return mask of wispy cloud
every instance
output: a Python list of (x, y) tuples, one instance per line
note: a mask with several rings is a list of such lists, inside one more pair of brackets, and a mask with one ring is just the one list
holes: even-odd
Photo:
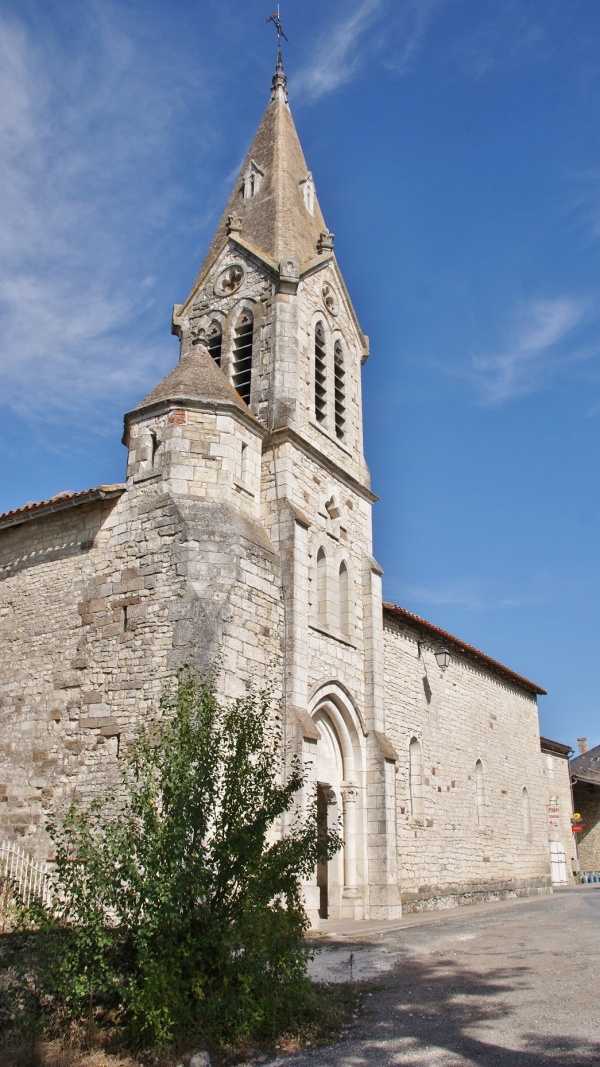
[(564, 296), (551, 299), (535, 299), (519, 309), (509, 330), (508, 341), (498, 353), (473, 353), (466, 374), (475, 386), (482, 404), (496, 406), (513, 399), (527, 395), (546, 385), (551, 376), (566, 365), (596, 356), (600, 348), (583, 346), (577, 332), (591, 309), (585, 299)]
[(476, 579), (463, 579), (459, 578), (444, 583), (434, 588), (419, 586), (408, 586), (403, 591), (403, 598), (409, 602), (431, 606), (454, 606), (473, 612), (480, 611), (503, 610), (540, 603), (546, 598), (538, 592), (522, 593), (513, 596), (500, 594), (486, 583)]
[(533, 57), (547, 55), (551, 46), (548, 40), (547, 30), (535, 8), (523, 4), (521, 0), (506, 0), (502, 5), (492, 4), (481, 5), (478, 18), (467, 23), (462, 34), (454, 37), (450, 43), (451, 59), (466, 73), (478, 81), (499, 73), (507, 68), (516, 67), (524, 63), (531, 63)]
[(294, 78), (294, 91), (296, 98), (304, 96), (312, 101), (348, 83), (375, 55), (381, 55), (386, 67), (404, 72), (420, 49), (426, 31), (435, 11), (439, 8), (443, 0), (406, 0), (401, 6), (386, 0), (361, 0), (347, 15), (325, 28), (319, 41), (313, 46), (311, 59)]
[(417, 605), (414, 609), (417, 613), (430, 607), (455, 607), (470, 612), (495, 612), (559, 602), (572, 592), (577, 584), (572, 578), (550, 573), (544, 568), (530, 575), (517, 589), (507, 591), (502, 585), (501, 581), (485, 575), (469, 576), (456, 576), (445, 580), (434, 586), (406, 585), (400, 591), (400, 601), (404, 606)]
[[(70, 412), (75, 417), (94, 424), (98, 406), (118, 396), (140, 393), (155, 380), (166, 348), (153, 342), (154, 314), (151, 310), (155, 281), (146, 261), (151, 231), (157, 232), (173, 207), (164, 190), (173, 103), (155, 66), (152, 70), (111, 5), (90, 5), (73, 29), (77, 41), (50, 33), (35, 37), (17, 17), (0, 17), (0, 238), (0, 398), (21, 414)], [(136, 341), (128, 341), (124, 352), (123, 331), (138, 321)]]

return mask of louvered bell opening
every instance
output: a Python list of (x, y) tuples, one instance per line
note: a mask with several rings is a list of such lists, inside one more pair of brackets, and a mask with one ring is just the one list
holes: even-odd
[(220, 327), (215, 327), (209, 332), (208, 341), (208, 350), (215, 363), (220, 366), (221, 362), (222, 344), (222, 332)]
[(318, 422), (323, 423), (326, 418), (326, 365), (325, 342), (324, 332), (320, 322), (315, 330), (315, 416)]
[(250, 400), (253, 336), (253, 322), (251, 317), (245, 316), (236, 328), (235, 332), (232, 382), (234, 387), (243, 400), (248, 404)]
[(343, 360), (343, 354), (340, 342), (336, 342), (334, 353), (334, 390), (335, 412), (335, 424), (336, 434), (339, 439), (344, 438), (345, 414), (345, 374)]

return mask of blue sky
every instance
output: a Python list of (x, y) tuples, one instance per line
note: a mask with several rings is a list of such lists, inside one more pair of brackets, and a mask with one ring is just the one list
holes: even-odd
[[(372, 352), (364, 373), (365, 439), (375, 492), (375, 553), (385, 570), (385, 595), (475, 645), (550, 690), (539, 702), (542, 733), (576, 746), (577, 735), (600, 743), (598, 687), (600, 620), (598, 461), (600, 453), (600, 2), (591, 0), (329, 0), (291, 0), (282, 6), (291, 106), (338, 257)], [(122, 416), (175, 364), (178, 344), (170, 335), (171, 306), (186, 297), (266, 102), (275, 53), (274, 30), (263, 21), (274, 5), (247, 0), (85, 2), (4, 0), (0, 17), (0, 512), (58, 492), (123, 480), (125, 456), (120, 437)]]

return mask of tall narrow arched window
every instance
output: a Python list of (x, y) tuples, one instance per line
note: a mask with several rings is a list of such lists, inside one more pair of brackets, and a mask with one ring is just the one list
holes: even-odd
[(324, 327), (322, 322), (318, 322), (315, 327), (314, 344), (314, 404), (316, 420), (320, 423), (326, 422), (327, 396), (327, 371)]
[(484, 768), (481, 760), (477, 759), (475, 767), (476, 799), (477, 821), (480, 828), (486, 827), (486, 792)]
[(409, 750), (409, 783), (410, 805), (411, 817), (413, 821), (422, 823), (424, 815), (423, 782), (423, 764), (421, 744), (415, 737), (410, 741)]
[(334, 351), (334, 380), (335, 424), (336, 436), (341, 440), (345, 435), (345, 377), (344, 358), (343, 347), (339, 340), (335, 342)]
[(316, 612), (318, 622), (322, 625), (326, 625), (328, 613), (327, 606), (328, 595), (327, 582), (327, 560), (325, 552), (323, 548), (319, 548), (317, 555), (316, 570)]
[(250, 400), (253, 346), (253, 317), (251, 311), (245, 310), (240, 316), (235, 327), (232, 369), (232, 382), (234, 387), (243, 400), (248, 404)]
[(221, 362), (222, 342), (222, 329), (220, 323), (215, 321), (210, 325), (207, 336), (207, 345), (209, 353), (219, 367)]
[(522, 791), (521, 804), (522, 809), (523, 831), (526, 840), (530, 841), (532, 837), (532, 832), (531, 809), (530, 799), (527, 787), (524, 787)]
[(346, 564), (343, 560), (339, 568), (339, 576), (338, 580), (339, 592), (339, 628), (341, 633), (347, 636), (350, 636), (350, 601), (349, 572)]

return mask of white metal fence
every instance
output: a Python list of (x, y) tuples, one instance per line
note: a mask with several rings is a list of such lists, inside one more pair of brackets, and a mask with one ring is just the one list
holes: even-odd
[(23, 848), (16, 844), (3, 841), (0, 845), (0, 878), (4, 883), (2, 890), (2, 896), (8, 898), (13, 887), (17, 889), (22, 900), (27, 903), (31, 903), (33, 899), (38, 898), (44, 903), (48, 902), (50, 894), (50, 883), (46, 862), (36, 862)]

